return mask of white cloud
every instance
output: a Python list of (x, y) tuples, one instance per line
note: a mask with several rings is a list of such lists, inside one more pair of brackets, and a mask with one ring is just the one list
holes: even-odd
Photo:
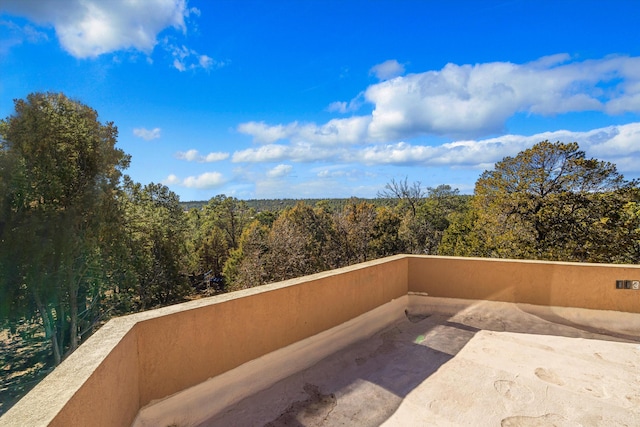
[(367, 130), (371, 119), (367, 116), (355, 116), (350, 118), (338, 119), (333, 119), (325, 124), (320, 126), (313, 123), (301, 124), (295, 122), (285, 125), (278, 125), (270, 126), (262, 122), (249, 122), (238, 125), (238, 131), (253, 136), (254, 142), (267, 143), (272, 143), (284, 139), (289, 139), (294, 142), (319, 144), (326, 145), (331, 145), (348, 143), (352, 144), (363, 143), (367, 137)]
[(270, 126), (263, 122), (256, 122), (252, 121), (252, 122), (243, 123), (238, 126), (237, 130), (241, 133), (252, 135), (255, 142), (264, 143), (272, 143), (289, 137), (294, 133), (294, 129), (299, 125), (296, 121), (286, 126), (280, 125)]
[(235, 152), (232, 157), (232, 162), (274, 162), (288, 157), (289, 147), (283, 145), (269, 144), (256, 149), (248, 149)]
[(292, 171), (293, 167), (290, 165), (283, 164), (279, 164), (279, 165), (269, 170), (266, 174), (268, 178), (281, 178), (286, 176)]
[(204, 161), (207, 162), (215, 162), (225, 160), (229, 158), (230, 154), (225, 152), (211, 152), (204, 156)]
[(182, 180), (181, 180), (176, 176), (172, 174), (163, 183), (177, 185), (189, 188), (204, 189), (219, 187), (226, 182), (222, 174), (218, 172), (206, 172), (197, 176), (190, 176)]
[(199, 154), (198, 150), (194, 149), (192, 149), (185, 152), (177, 152), (175, 155), (176, 158), (181, 160), (192, 161), (199, 161), (197, 160), (201, 157)]
[[(628, 112), (640, 112), (640, 57), (619, 56), (573, 63), (567, 54), (558, 54), (523, 64), (500, 62), (466, 65), (447, 64), (443, 69), (398, 77), (369, 86), (362, 97), (374, 107), (371, 115), (329, 120), (324, 124), (291, 122), (287, 124), (270, 125), (263, 122), (248, 122), (238, 126), (238, 132), (252, 135), (255, 142), (268, 144), (287, 139), (292, 143), (303, 142), (319, 145), (326, 144), (338, 145), (375, 142), (385, 144), (422, 135), (438, 135), (466, 139), (503, 133), (507, 120), (518, 113), (540, 115), (555, 115), (573, 112), (598, 111), (607, 114), (618, 114)], [(333, 112), (346, 112), (355, 107), (360, 96), (349, 102), (334, 102), (327, 108)]]
[(380, 64), (373, 66), (370, 70), (370, 74), (374, 74), (379, 80), (385, 80), (397, 77), (404, 74), (405, 70), (404, 65), (399, 63), (397, 60), (393, 59), (394, 60), (388, 60)]
[(485, 135), (502, 131), (508, 118), (519, 112), (547, 115), (586, 111), (602, 111), (608, 113), (619, 113), (627, 111), (640, 111), (640, 57), (615, 57), (579, 62), (567, 62), (567, 55), (556, 55), (525, 64), (516, 64), (500, 62), (471, 65), (448, 64), (441, 70), (409, 75), (370, 86), (365, 93), (366, 100), (375, 105), (369, 132), (370, 138), (384, 141), (424, 134), (471, 136)]
[(589, 146), (591, 152), (598, 156), (604, 156), (612, 154), (628, 156), (629, 155), (640, 153), (640, 123), (630, 123), (630, 124), (619, 126), (612, 126), (607, 128), (597, 129), (590, 132), (585, 132), (583, 139)]
[(162, 181), (162, 184), (167, 185), (175, 185), (180, 184), (181, 181), (180, 180), (175, 174), (170, 174), (166, 179)]
[(270, 144), (262, 146), (256, 149), (252, 148), (235, 152), (232, 157), (232, 162), (237, 163), (252, 163), (275, 162), (287, 161), (302, 162), (310, 162), (324, 160), (337, 160), (343, 156), (348, 150), (343, 147), (318, 146), (308, 143), (294, 143), (290, 145), (276, 144)]
[(317, 171), (316, 175), (318, 178), (327, 179), (339, 178), (340, 179), (359, 180), (376, 177), (375, 173), (368, 172), (368, 171), (355, 168), (347, 170), (341, 168), (345, 167), (342, 165), (338, 165), (334, 166), (324, 167)]
[(228, 159), (231, 154), (223, 152), (212, 152), (205, 155), (201, 155), (196, 149), (192, 149), (185, 152), (177, 152), (175, 155), (176, 158), (183, 160), (194, 162), (207, 163), (220, 161)]
[(184, 63), (180, 60), (176, 58), (173, 62), (173, 67), (177, 69), (178, 71), (182, 72), (186, 71), (186, 67)]
[(79, 58), (95, 57), (102, 54), (124, 49), (134, 49), (150, 54), (157, 42), (156, 38), (159, 33), (167, 28), (173, 28), (186, 33), (185, 19), (192, 11), (186, 8), (186, 0), (148, 0), (144, 1), (114, 0), (105, 1), (95, 0), (59, 0), (37, 1), (8, 0), (3, 2), (3, 8), (9, 13), (27, 17), (39, 24), (52, 24), (63, 48), (73, 56)]
[(336, 102), (332, 102), (327, 108), (328, 113), (329, 112), (333, 112), (346, 113), (348, 110), (348, 103), (343, 101), (334, 101)]
[(155, 139), (160, 138), (161, 134), (161, 130), (160, 128), (156, 128), (149, 130), (145, 128), (134, 128), (133, 132), (135, 136), (139, 137), (147, 141), (149, 141)]
[(218, 68), (224, 66), (224, 62), (219, 62), (208, 56), (199, 54), (198, 52), (184, 45), (178, 45), (171, 42), (167, 36), (162, 41), (162, 48), (173, 57), (173, 67), (179, 71), (182, 72), (189, 70), (194, 70), (200, 68), (207, 70), (217, 67)]
[(528, 136), (520, 135), (509, 135), (481, 140), (462, 140), (434, 146), (414, 145), (404, 142), (382, 145), (370, 146), (349, 154), (345, 161), (354, 161), (372, 165), (388, 164), (411, 166), (415, 165), (434, 166), (467, 167), (486, 169), (507, 156), (513, 156), (543, 140), (569, 142), (576, 141), (589, 157), (610, 161), (619, 165), (621, 170), (640, 172), (640, 164), (632, 167), (623, 165), (629, 156), (640, 153), (640, 123), (631, 123), (624, 125), (606, 127), (583, 132), (561, 130), (540, 133)]
[[(519, 152), (543, 140), (568, 142), (577, 141), (588, 156), (614, 162), (624, 171), (640, 171), (640, 165), (624, 160), (640, 153), (640, 123), (630, 123), (625, 125), (612, 126), (581, 132), (565, 130), (550, 131), (531, 135), (505, 135), (498, 137), (477, 140), (463, 139), (436, 145), (423, 145), (404, 142), (337, 147), (298, 143), (284, 144), (271, 144), (236, 152), (231, 156), (234, 163), (290, 162), (329, 162), (376, 165), (464, 167), (462, 168), (488, 169), (506, 156), (514, 156)], [(325, 168), (317, 172), (318, 177), (325, 178), (344, 173)]]
[[(62, 48), (76, 58), (93, 58), (103, 54), (124, 50), (134, 50), (150, 55), (158, 43), (158, 34), (170, 28), (176, 30), (174, 34), (186, 36), (188, 19), (191, 15), (200, 16), (200, 11), (196, 8), (187, 8), (187, 0), (147, 0), (143, 1), (121, 0), (44, 0), (40, 1), (4, 0), (3, 9), (10, 14), (26, 17), (40, 25), (53, 25)], [(182, 44), (171, 41), (168, 34), (159, 45), (172, 56), (172, 66), (180, 71), (199, 69), (209, 70), (215, 67), (220, 67), (225, 64)], [(33, 41), (33, 35), (38, 34), (31, 31), (28, 40)]]
[(347, 103), (348, 102), (341, 102), (339, 101), (333, 102), (327, 107), (327, 111), (330, 112), (347, 113), (356, 111), (363, 105), (364, 101), (364, 91), (357, 96)]
[(204, 189), (213, 188), (222, 185), (225, 181), (221, 173), (217, 172), (207, 172), (197, 176), (191, 176), (184, 179), (183, 184), (185, 187), (192, 188)]
[(199, 65), (203, 68), (206, 69), (210, 69), (215, 63), (215, 61), (210, 57), (206, 55), (200, 55), (198, 58)]

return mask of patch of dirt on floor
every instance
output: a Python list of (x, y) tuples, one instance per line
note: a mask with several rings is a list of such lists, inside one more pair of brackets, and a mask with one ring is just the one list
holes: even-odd
[(335, 394), (322, 394), (317, 386), (312, 384), (306, 383), (303, 389), (310, 396), (306, 400), (294, 402), (277, 418), (273, 421), (266, 424), (265, 427), (304, 426), (321, 426), (337, 404), (337, 400)]

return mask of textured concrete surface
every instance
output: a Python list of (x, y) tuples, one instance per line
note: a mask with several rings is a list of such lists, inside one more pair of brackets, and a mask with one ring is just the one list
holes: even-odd
[(541, 308), (533, 306), (481, 301), (470, 304), (441, 300), (436, 303), (411, 306), (406, 317), (369, 338), (330, 355), (314, 365), (236, 403), (204, 422), (200, 426), (427, 426), (640, 426), (640, 314), (570, 309)]

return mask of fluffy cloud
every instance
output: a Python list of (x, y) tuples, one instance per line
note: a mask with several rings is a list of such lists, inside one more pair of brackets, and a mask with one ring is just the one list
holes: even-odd
[[(436, 166), (487, 169), (506, 156), (511, 156), (543, 140), (570, 142), (577, 141), (588, 156), (614, 162), (624, 171), (640, 172), (640, 166), (625, 160), (640, 152), (640, 122), (630, 124), (606, 127), (580, 132), (561, 130), (540, 133), (532, 135), (506, 135), (499, 137), (478, 140), (466, 139), (435, 145), (424, 145), (402, 142), (356, 146), (335, 147), (296, 143), (288, 144), (271, 144), (252, 149), (235, 152), (232, 157), (232, 161), (238, 163), (283, 162), (334, 162), (352, 164), (410, 166)], [(319, 177), (331, 177), (334, 172), (325, 168), (318, 172)]]
[(184, 179), (181, 179), (174, 174), (169, 175), (162, 183), (166, 185), (175, 185), (189, 188), (202, 189), (209, 189), (218, 187), (226, 183), (226, 181), (221, 173), (217, 172), (207, 172), (197, 176), (190, 176)]
[(281, 164), (266, 172), (266, 176), (270, 178), (280, 178), (286, 176), (291, 172), (293, 168), (291, 165)]
[(157, 43), (156, 36), (165, 29), (172, 27), (183, 32), (186, 31), (185, 19), (195, 10), (187, 8), (186, 0), (148, 0), (143, 2), (124, 0), (58, 0), (38, 1), (6, 0), (2, 7), (10, 13), (27, 17), (39, 24), (52, 24), (63, 48), (76, 58), (94, 57), (98, 55), (123, 49), (134, 49), (149, 54)]
[(615, 163), (620, 170), (624, 172), (632, 172), (640, 175), (640, 164), (638, 164), (637, 159), (640, 152), (640, 123), (631, 123), (623, 126), (613, 126), (582, 133), (575, 138), (589, 155)]
[(230, 154), (223, 152), (212, 152), (205, 155), (201, 155), (196, 149), (192, 149), (185, 152), (177, 152), (175, 157), (179, 159), (188, 161), (204, 163), (215, 162), (225, 160), (229, 158)]
[(366, 163), (372, 165), (386, 164), (401, 165), (414, 165), (489, 168), (506, 156), (513, 156), (543, 140), (570, 142), (577, 141), (588, 156), (614, 162), (624, 171), (640, 172), (640, 165), (631, 165), (624, 161), (632, 155), (640, 153), (640, 123), (631, 123), (624, 125), (606, 127), (583, 132), (576, 132), (565, 130), (540, 133), (528, 136), (520, 135), (507, 135), (491, 139), (457, 141), (436, 146), (413, 145), (403, 142), (391, 144), (372, 146), (351, 153), (346, 160)]
[[(371, 115), (331, 120), (324, 124), (291, 122), (287, 124), (270, 125), (263, 122), (250, 122), (239, 125), (238, 131), (253, 136), (254, 141), (268, 144), (287, 139), (294, 143), (303, 142), (319, 145), (338, 145), (373, 142), (385, 144), (422, 135), (437, 135), (465, 139), (502, 133), (508, 119), (517, 114), (553, 115), (573, 112), (598, 111), (608, 114), (618, 114), (628, 112), (640, 112), (640, 57), (619, 56), (573, 63), (568, 55), (559, 54), (523, 64), (500, 62), (466, 65), (447, 64), (443, 69), (398, 77), (369, 86), (364, 92), (364, 100), (374, 106)], [(328, 106), (332, 112), (348, 112), (352, 107), (352, 103), (336, 102)]]
[(148, 141), (155, 139), (160, 138), (161, 134), (161, 130), (160, 128), (156, 128), (149, 130), (145, 128), (135, 128), (133, 131), (134, 135)]
[(290, 147), (282, 145), (269, 144), (256, 149), (248, 149), (235, 152), (232, 157), (232, 161), (237, 163), (240, 162), (274, 162), (289, 157)]
[(356, 111), (363, 105), (364, 101), (364, 91), (355, 98), (348, 102), (341, 102), (339, 101), (333, 102), (327, 107), (327, 111), (330, 112), (347, 113)]
[(182, 182), (181, 181), (175, 174), (170, 174), (166, 179), (162, 181), (162, 184), (167, 185), (178, 185)]
[(255, 149), (253, 148), (235, 152), (232, 157), (233, 163), (252, 163), (275, 162), (285, 161), (304, 162), (309, 162), (325, 160), (337, 160), (344, 156), (347, 151), (345, 147), (315, 146), (309, 143), (294, 143), (290, 145), (274, 144), (265, 145)]
[(350, 118), (338, 119), (333, 119), (323, 125), (317, 125), (312, 123), (302, 124), (295, 122), (285, 125), (280, 125), (270, 126), (262, 122), (249, 122), (241, 124), (237, 127), (239, 132), (253, 136), (254, 142), (267, 143), (272, 143), (280, 140), (287, 139), (299, 143), (310, 143), (322, 145), (355, 144), (365, 142), (367, 137), (367, 129), (370, 123), (370, 118), (366, 116), (355, 116)]
[(289, 137), (293, 134), (295, 129), (298, 125), (298, 123), (294, 122), (286, 126), (280, 125), (270, 126), (263, 122), (248, 122), (239, 125), (237, 129), (239, 132), (253, 136), (254, 142), (265, 143), (272, 143)]
[(629, 111), (640, 112), (640, 57), (615, 57), (579, 62), (567, 62), (571, 59), (566, 55), (556, 55), (525, 64), (516, 64), (500, 62), (471, 65), (448, 64), (442, 70), (410, 75), (379, 83), (368, 88), (364, 97), (375, 106), (369, 130), (370, 138), (384, 141), (396, 138), (405, 138), (422, 134), (465, 136), (480, 136), (502, 131), (507, 119), (519, 112), (541, 115), (548, 115), (587, 111), (601, 111), (615, 114)]
[(222, 185), (225, 181), (221, 173), (217, 172), (207, 172), (197, 176), (192, 176), (185, 178), (182, 184), (186, 187), (190, 188), (205, 189), (213, 188)]
[[(5, 0), (2, 7), (8, 13), (25, 17), (41, 25), (53, 25), (61, 46), (70, 54), (77, 58), (92, 58), (106, 53), (130, 49), (140, 51), (149, 55), (159, 43), (158, 34), (169, 28), (173, 28), (179, 34), (186, 35), (188, 19), (191, 15), (200, 16), (200, 10), (187, 7), (187, 0), (149, 0), (141, 1), (119, 0), (49, 0), (43, 1)], [(160, 47), (171, 55), (173, 67), (180, 71), (199, 69), (209, 70), (215, 67), (222, 67), (223, 63), (174, 41), (167, 36), (160, 42)], [(33, 41), (34, 29), (25, 26), (27, 40)]]
[(405, 70), (404, 65), (400, 64), (397, 60), (393, 59), (394, 60), (388, 60), (380, 64), (373, 66), (370, 70), (370, 74), (374, 74), (379, 80), (385, 80), (397, 77), (404, 74)]

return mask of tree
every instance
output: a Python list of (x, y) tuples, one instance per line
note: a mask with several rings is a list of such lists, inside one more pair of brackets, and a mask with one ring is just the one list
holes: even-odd
[(485, 243), (479, 235), (483, 231), (476, 228), (477, 215), (476, 210), (469, 208), (461, 212), (455, 212), (449, 216), (449, 225), (444, 232), (438, 247), (438, 255), (475, 257), (485, 257), (489, 256)]
[(224, 195), (218, 195), (210, 200), (206, 206), (202, 209), (203, 222), (202, 226), (206, 228), (217, 227), (224, 232), (227, 242), (228, 248), (233, 249), (237, 248), (239, 243), (239, 239), (245, 227), (250, 221), (251, 213), (246, 203), (233, 197), (228, 197)]
[(232, 250), (224, 266), (224, 276), (230, 290), (237, 290), (261, 285), (267, 283), (268, 279), (268, 275), (265, 269), (265, 258), (269, 250), (268, 244), (268, 240), (269, 229), (259, 221), (255, 220), (246, 227), (241, 236), (239, 242), (239, 248)]
[(476, 183), (473, 205), (477, 216), (474, 228), (484, 246), (486, 256), (583, 261), (612, 261), (617, 258), (612, 253), (612, 236), (616, 235), (623, 206), (637, 198), (636, 181), (627, 182), (612, 163), (586, 158), (577, 143), (567, 143), (543, 141), (513, 157), (507, 157), (496, 164), (494, 170), (484, 172)]
[(223, 271), (224, 265), (228, 258), (230, 250), (226, 233), (216, 225), (215, 218), (210, 217), (211, 210), (197, 209), (193, 208), (187, 213), (188, 233), (187, 245), (188, 249), (188, 269), (191, 282), (198, 290), (209, 292), (213, 291), (218, 292), (224, 289)]
[(15, 296), (20, 303), (19, 312), (26, 316), (39, 315), (52, 346), (55, 362), (59, 363), (66, 352), (76, 348), (81, 334), (79, 323), (81, 313), (94, 306), (102, 291), (103, 279), (100, 274), (104, 229), (110, 226), (104, 208), (112, 203), (122, 170), (128, 166), (129, 157), (116, 147), (117, 129), (110, 121), (102, 125), (95, 110), (62, 94), (48, 93), (35, 93), (15, 102), (15, 113), (0, 122), (0, 135), (3, 167), (0, 173), (1, 205), (0, 234), (2, 267), (8, 267), (0, 278), (4, 296)]
[(370, 243), (372, 258), (375, 259), (402, 253), (406, 250), (406, 244), (401, 238), (399, 232), (402, 223), (402, 219), (396, 211), (384, 206), (376, 209), (375, 220), (373, 226), (373, 238)]
[(153, 183), (143, 186), (132, 181), (129, 177), (125, 177), (121, 199), (127, 248), (130, 261), (127, 266), (135, 274), (133, 288), (137, 295), (137, 303), (141, 309), (168, 304), (179, 301), (190, 291), (187, 282), (185, 267), (187, 263), (186, 256), (187, 228), (186, 217), (180, 205), (178, 196), (163, 185)]
[(332, 218), (323, 208), (313, 208), (304, 203), (300, 202), (290, 209), (285, 210), (275, 221), (270, 231), (268, 239), (269, 250), (265, 264), (268, 281), (278, 281), (310, 274), (333, 268), (334, 263), (340, 262), (333, 249), (336, 242)]
[(623, 249), (621, 254), (620, 263), (638, 264), (640, 261), (640, 203), (636, 201), (629, 201), (622, 207), (620, 218), (620, 224), (618, 228), (618, 233), (616, 241), (617, 245)]
[(449, 225), (449, 218), (452, 214), (463, 210), (465, 203), (465, 199), (459, 195), (459, 191), (448, 185), (441, 185), (436, 188), (428, 187), (426, 191), (426, 198), (418, 204), (415, 213), (404, 216), (402, 225), (400, 229), (400, 233), (407, 246), (408, 252), (419, 254), (435, 254), (445, 231)]
[(394, 199), (398, 199), (398, 201), (407, 205), (414, 217), (416, 215), (419, 203), (425, 196), (425, 191), (422, 187), (420, 182), (415, 182), (411, 184), (408, 183), (408, 179), (406, 176), (405, 179), (400, 181), (396, 181), (393, 179), (385, 185), (385, 189), (377, 194), (379, 198)]

